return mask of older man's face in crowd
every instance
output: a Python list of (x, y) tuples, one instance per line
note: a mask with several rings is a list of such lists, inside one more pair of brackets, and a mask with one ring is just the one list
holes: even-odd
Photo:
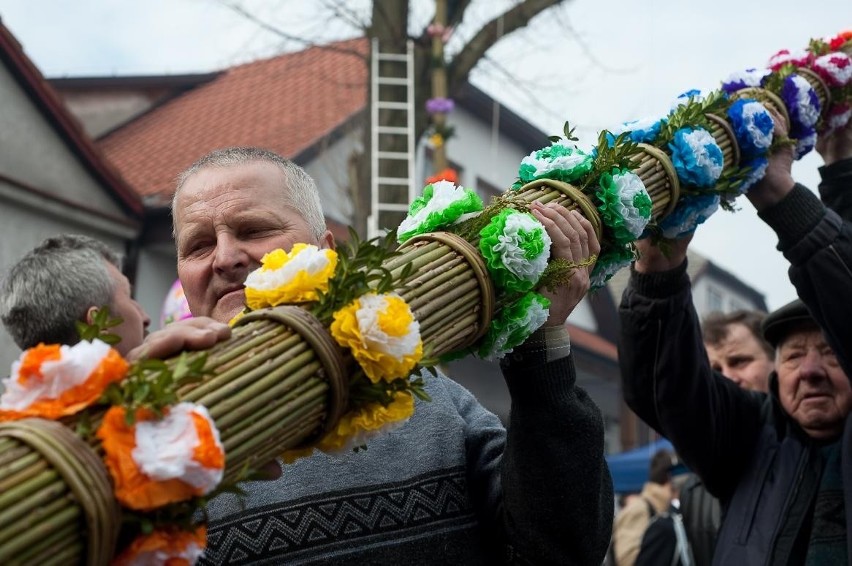
[(706, 348), (711, 367), (744, 389), (764, 392), (768, 391), (768, 378), (774, 367), (774, 362), (758, 340), (745, 324), (734, 323), (727, 326), (727, 336), (717, 344), (706, 343)]
[(280, 169), (272, 163), (258, 161), (227, 167), (206, 167), (187, 179), (177, 196), (174, 213), (179, 276), (191, 311), (196, 316), (207, 316), (226, 323), (244, 308), (245, 298), (243, 284), (248, 274), (258, 267), (264, 254), (278, 248), (289, 250), (296, 243), (308, 243), (328, 247), (332, 244), (331, 233), (326, 233), (321, 243), (316, 240), (306, 222), (298, 212), (284, 205), (285, 175)]
[(834, 353), (827, 343), (821, 331), (814, 325), (807, 324), (796, 329), (781, 341), (776, 352), (776, 370), (778, 375), (779, 395), (782, 406), (799, 424), (810, 437), (817, 438), (828, 438), (841, 434), (847, 414), (852, 408), (852, 388)]

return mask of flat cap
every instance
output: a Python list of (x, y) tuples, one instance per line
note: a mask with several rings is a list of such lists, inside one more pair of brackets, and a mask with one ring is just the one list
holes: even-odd
[(816, 325), (816, 322), (805, 305), (800, 299), (796, 299), (772, 312), (765, 318), (761, 326), (762, 333), (765, 339), (773, 348), (777, 348), (780, 341), (785, 337), (792, 327), (808, 322)]

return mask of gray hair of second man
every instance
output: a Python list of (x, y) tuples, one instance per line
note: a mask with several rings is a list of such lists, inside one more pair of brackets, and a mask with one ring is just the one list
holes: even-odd
[(28, 253), (10, 269), (3, 281), (0, 293), (0, 319), (18, 346), (23, 350), (41, 343), (76, 344), (79, 340), (75, 322), (84, 320), (89, 308), (93, 306), (109, 306), (114, 299), (115, 283), (107, 268), (107, 262), (120, 269), (121, 257), (104, 243), (84, 235), (62, 235), (48, 238)]
[(175, 193), (172, 202), (172, 214), (173, 218), (178, 194), (188, 179), (201, 170), (210, 167), (228, 167), (257, 161), (270, 163), (277, 166), (284, 174), (284, 183), (282, 187), (283, 204), (297, 211), (307, 223), (313, 236), (319, 241), (327, 230), (318, 189), (314, 180), (302, 168), (291, 161), (271, 151), (255, 147), (230, 147), (213, 151), (195, 162), (178, 176)]

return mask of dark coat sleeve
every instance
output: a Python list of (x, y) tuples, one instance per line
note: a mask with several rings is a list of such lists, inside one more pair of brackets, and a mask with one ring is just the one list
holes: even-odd
[(672, 518), (667, 515), (654, 517), (643, 535), (640, 548), (634, 566), (671, 566), (677, 546), (677, 541)]
[(600, 565), (604, 559), (610, 539), (614, 512), (612, 482), (604, 456), (604, 426), (601, 412), (586, 392), (577, 386), (573, 355), (547, 362), (545, 350), (522, 355), (516, 352), (508, 356), (501, 365), (511, 396), (511, 414), (502, 468), (503, 500), (502, 518), (507, 532), (511, 533), (510, 550), (514, 562), (534, 564), (557, 564)]
[(852, 159), (845, 159), (819, 169), (822, 180), (819, 187), (820, 196), (825, 205), (833, 210), (843, 219), (848, 222), (852, 220)]
[(711, 370), (701, 335), (698, 316), (693, 305), (685, 261), (680, 267), (664, 273), (642, 274), (633, 271), (620, 305), (621, 333), (619, 353), (624, 398), (628, 405), (642, 419), (671, 441), (689, 468), (698, 474), (712, 493), (723, 499), (730, 497), (745, 467), (750, 463), (763, 422), (761, 410), (767, 396), (742, 390), (734, 383)]
[[(796, 185), (791, 193), (777, 204), (761, 212), (761, 216), (779, 237), (778, 248), (790, 262), (789, 276), (800, 297), (824, 331), (829, 342), (848, 376), (852, 377), (852, 310), (852, 224), (842, 219), (836, 212), (825, 207), (813, 192), (801, 185)], [(849, 181), (852, 177), (847, 177), (847, 190), (852, 191)]]

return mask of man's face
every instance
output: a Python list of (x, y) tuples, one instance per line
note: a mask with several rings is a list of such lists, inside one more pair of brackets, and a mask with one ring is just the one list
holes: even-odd
[(794, 330), (780, 343), (776, 353), (776, 370), (778, 375), (779, 395), (782, 406), (799, 424), (808, 435), (815, 438), (829, 438), (842, 432), (845, 420), (852, 406), (852, 388), (846, 375), (839, 365), (836, 356), (827, 343), (819, 329), (813, 325), (807, 325)]
[(773, 361), (747, 326), (737, 323), (728, 325), (728, 333), (722, 341), (716, 344), (705, 344), (710, 362), (712, 368), (731, 380), (744, 389), (764, 392), (768, 391), (768, 378), (774, 367)]
[(115, 290), (112, 303), (109, 307), (111, 316), (122, 318), (122, 322), (117, 326), (109, 329), (110, 333), (118, 335), (122, 340), (114, 346), (122, 355), (126, 355), (131, 349), (141, 345), (147, 332), (146, 330), (150, 323), (150, 319), (140, 305), (131, 297), (131, 289), (128, 279), (111, 263), (106, 262), (110, 276), (113, 281)]
[(284, 205), (285, 175), (276, 165), (261, 160), (228, 167), (206, 167), (187, 179), (177, 196), (174, 213), (178, 271), (190, 309), (194, 316), (208, 316), (226, 324), (245, 307), (244, 282), (248, 274), (259, 266), (262, 256), (278, 247), (288, 251), (296, 243), (307, 243), (331, 248), (333, 242), (330, 232), (326, 232), (320, 243), (313, 235), (307, 223), (298, 212)]

